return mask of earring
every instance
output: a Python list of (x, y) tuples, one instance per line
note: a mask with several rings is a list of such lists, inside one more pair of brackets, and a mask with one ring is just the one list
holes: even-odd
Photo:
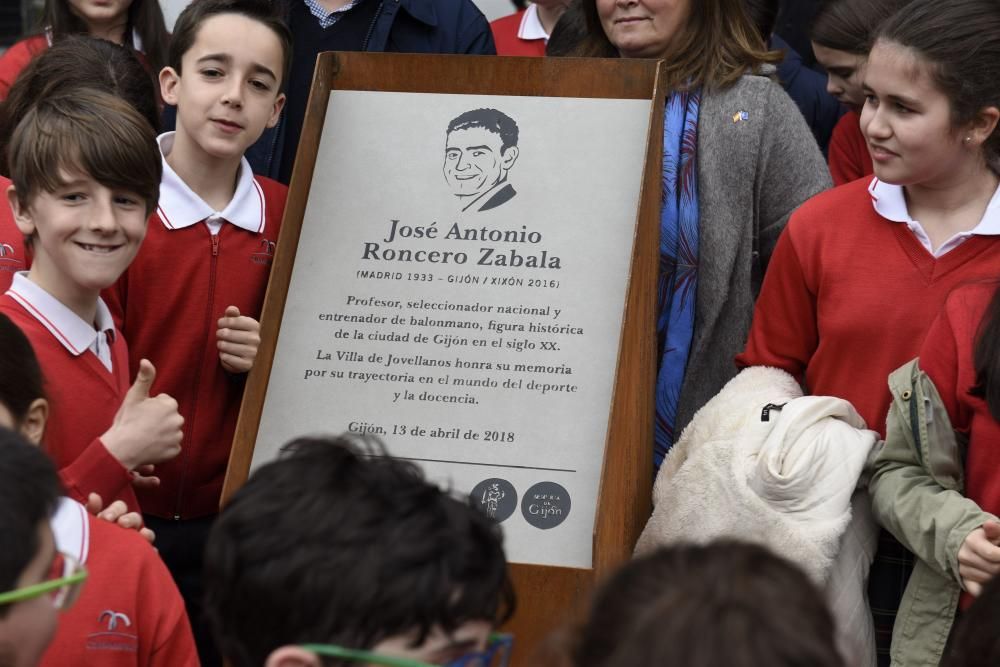
[(970, 136), (966, 136), (964, 139), (964, 143), (967, 144), (969, 144), (970, 143), (972, 138), (971, 135)]

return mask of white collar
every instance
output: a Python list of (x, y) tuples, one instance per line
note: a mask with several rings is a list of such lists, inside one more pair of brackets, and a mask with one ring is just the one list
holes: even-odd
[(232, 199), (222, 212), (214, 210), (183, 181), (169, 165), (164, 157), (172, 150), (175, 132), (168, 132), (159, 136), (158, 141), (163, 159), (163, 173), (160, 188), (160, 197), (157, 213), (166, 228), (172, 230), (186, 228), (210, 218), (218, 218), (253, 233), (263, 233), (265, 225), (265, 195), (253, 175), (251, 167), (245, 157), (241, 159), (236, 189)]
[(100, 333), (111, 332), (112, 339), (116, 334), (114, 322), (111, 313), (102, 299), (98, 298), (95, 323), (90, 325), (70, 309), (28, 278), (28, 272), (23, 271), (15, 273), (7, 294), (21, 305), (53, 334), (56, 339), (74, 356), (79, 356), (91, 348)]
[(67, 497), (61, 497), (56, 512), (50, 520), (50, 526), (53, 532), (56, 550), (69, 555), (82, 564), (86, 563), (89, 552), (89, 545), (90, 535), (87, 511), (83, 505)]
[(549, 36), (544, 29), (538, 15), (537, 5), (531, 3), (522, 16), (517, 35), (520, 40), (548, 40)]
[(940, 256), (952, 249), (960, 242), (972, 236), (979, 235), (989, 236), (1000, 235), (1000, 186), (994, 193), (980, 221), (973, 229), (958, 233), (941, 245), (936, 251), (930, 248), (926, 234), (919, 222), (913, 219), (909, 214), (903, 187), (883, 182), (874, 177), (868, 188), (874, 208), (879, 215), (891, 221), (907, 224), (934, 256)]

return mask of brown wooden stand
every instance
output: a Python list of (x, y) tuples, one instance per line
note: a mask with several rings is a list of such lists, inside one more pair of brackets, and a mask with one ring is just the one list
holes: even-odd
[(261, 346), (246, 388), (223, 493), (223, 504), (246, 480), (250, 468), (314, 168), (331, 90), (344, 90), (582, 98), (651, 99), (645, 169), (635, 235), (593, 539), (593, 568), (584, 570), (512, 563), (511, 570), (518, 597), (518, 611), (507, 627), (516, 635), (514, 663), (525, 664), (531, 653), (550, 630), (584, 613), (592, 585), (629, 557), (649, 514), (652, 477), (653, 395), (655, 368), (655, 306), (657, 277), (664, 89), (659, 61), (640, 60), (502, 58), (467, 56), (432, 56), (330, 52), (319, 55), (288, 199), (261, 319)]

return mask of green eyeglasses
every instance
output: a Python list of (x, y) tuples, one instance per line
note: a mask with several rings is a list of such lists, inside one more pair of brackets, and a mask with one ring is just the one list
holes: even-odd
[(36, 584), (0, 593), (0, 605), (11, 604), (36, 598), (50, 593), (53, 606), (58, 610), (69, 609), (78, 597), (82, 583), (88, 576), (85, 567), (69, 554), (57, 553), (46, 581)]
[(335, 645), (323, 644), (305, 644), (300, 647), (321, 656), (339, 658), (344, 660), (361, 662), (389, 667), (507, 667), (513, 642), (513, 635), (495, 633), (490, 635), (486, 648), (482, 651), (467, 653), (443, 666), (437, 666), (406, 658), (383, 655), (367, 651), (350, 649)]

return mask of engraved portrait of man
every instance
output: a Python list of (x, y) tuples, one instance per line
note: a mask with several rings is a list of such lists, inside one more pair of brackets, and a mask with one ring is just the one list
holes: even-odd
[(495, 109), (482, 108), (464, 112), (449, 123), (446, 134), (445, 156), (443, 168), (445, 179), (454, 195), (460, 200), (462, 210), (486, 211), (497, 207), (513, 198), (517, 193), (507, 179), (508, 173), (518, 158), (518, 126), (512, 118)]

